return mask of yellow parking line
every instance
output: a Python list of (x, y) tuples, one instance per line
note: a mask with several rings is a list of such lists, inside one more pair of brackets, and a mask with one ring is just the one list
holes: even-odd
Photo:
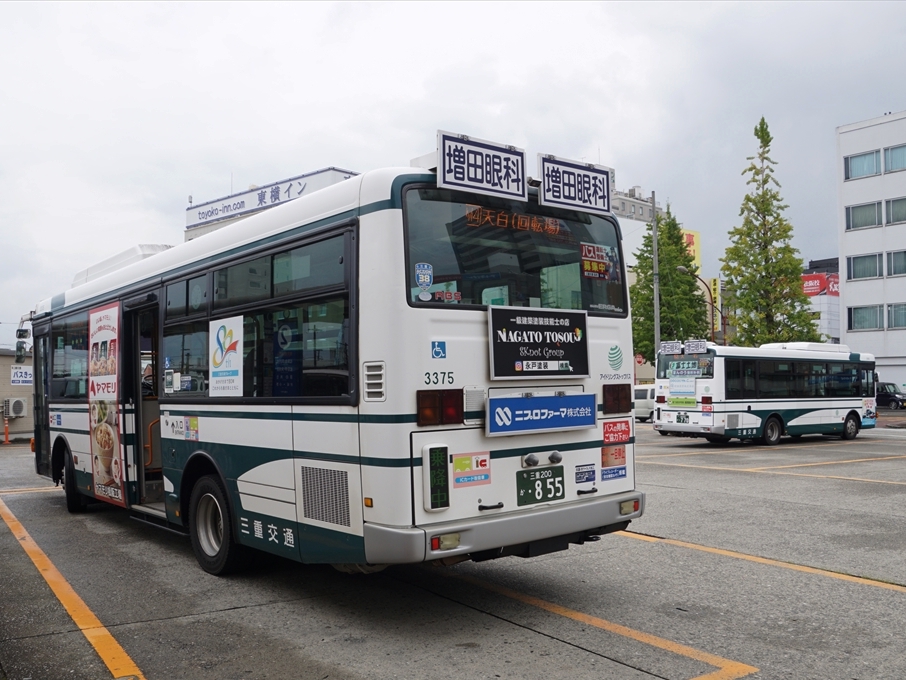
[(474, 577), (463, 575), (455, 575), (459, 579), (518, 601), (541, 609), (645, 644), (716, 667), (717, 671), (696, 677), (691, 680), (731, 680), (742, 678), (758, 671), (759, 669), (745, 664), (727, 659), (678, 643), (614, 623), (513, 590), (500, 585), (480, 580)]
[(906, 458), (906, 455), (901, 455), (897, 456), (889, 456), (869, 458), (834, 461), (827, 461), (778, 466), (774, 466), (754, 468), (747, 468), (747, 470), (754, 471), (774, 470), (792, 468), (814, 466), (855, 463), (879, 461), (887, 460), (902, 459)]
[(893, 485), (902, 485), (906, 486), (905, 482), (848, 477), (844, 476), (822, 475), (777, 471), (773, 469), (745, 468), (694, 465), (653, 461), (636, 461), (641, 465), (654, 465), (685, 468), (692, 469), (726, 471), (745, 473), (780, 475), (806, 477), (820, 479), (832, 479), (846, 481), (852, 481)]
[(849, 477), (843, 476), (810, 474), (789, 472), (777, 472), (769, 470), (763, 471), (754, 471), (763, 474), (768, 474), (794, 476), (822, 479), (830, 479), (846, 481), (851, 481), (892, 485), (901, 485), (906, 486), (906, 482)]
[(78, 627), (109, 669), (114, 678), (141, 680), (146, 680), (137, 666), (112, 635), (78, 595), (46, 555), (35, 542), (2, 500), (0, 498), (0, 515), (33, 563)]
[(906, 593), (906, 586), (880, 581), (793, 563), (770, 559), (733, 551), (706, 546), (673, 539), (648, 536), (626, 531), (614, 532), (619, 535), (644, 541), (664, 543), (675, 546), (753, 562), (826, 577), (869, 586)]
[(52, 486), (48, 487), (17, 488), (0, 489), (0, 495), (14, 494), (43, 492), (62, 491), (62, 487)]

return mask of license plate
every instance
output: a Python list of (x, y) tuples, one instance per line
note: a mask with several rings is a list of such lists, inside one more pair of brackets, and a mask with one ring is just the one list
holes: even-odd
[(689, 424), (689, 415), (685, 413), (678, 413), (676, 416), (676, 424)]
[(516, 477), (517, 489), (517, 505), (522, 506), (562, 499), (565, 497), (564, 488), (564, 466), (559, 466), (548, 467), (517, 471)]

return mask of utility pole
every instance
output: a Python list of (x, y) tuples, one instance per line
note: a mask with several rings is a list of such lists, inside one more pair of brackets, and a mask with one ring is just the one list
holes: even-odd
[(652, 229), (652, 250), (653, 264), (652, 262), (653, 284), (654, 318), (654, 340), (655, 366), (657, 363), (657, 356), (660, 345), (660, 305), (658, 251), (657, 214), (655, 192), (652, 191), (651, 198), (651, 202), (653, 214)]

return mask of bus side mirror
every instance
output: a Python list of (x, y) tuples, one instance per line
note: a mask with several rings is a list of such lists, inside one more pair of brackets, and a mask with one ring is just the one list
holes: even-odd
[(878, 384), (879, 380), (879, 377), (877, 373), (873, 373), (873, 379), (875, 384)]
[(24, 340), (18, 340), (16, 343), (15, 355), (15, 359), (16, 363), (20, 363), (25, 360), (26, 350), (26, 344)]

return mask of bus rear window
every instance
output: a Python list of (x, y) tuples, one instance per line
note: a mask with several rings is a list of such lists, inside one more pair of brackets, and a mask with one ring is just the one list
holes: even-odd
[(408, 190), (404, 197), (408, 262), (407, 277), (410, 303), (418, 306), (436, 304), (485, 307), (492, 305), (571, 309), (580, 309), (617, 316), (625, 316), (627, 312), (625, 275), (616, 225), (609, 220), (589, 214), (537, 206), (536, 202), (525, 203), (446, 190), (421, 187)]
[(658, 354), (657, 379), (667, 379), (674, 377), (713, 378), (714, 364), (714, 354), (709, 353), (705, 354)]

